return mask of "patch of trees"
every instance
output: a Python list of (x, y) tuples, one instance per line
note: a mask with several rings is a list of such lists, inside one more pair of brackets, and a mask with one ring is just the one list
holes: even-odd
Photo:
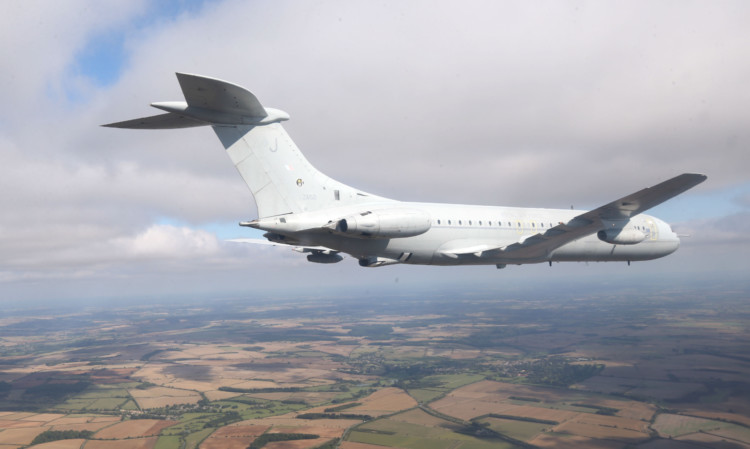
[(31, 443), (32, 446), (38, 444), (67, 439), (88, 439), (93, 435), (94, 431), (84, 430), (80, 431), (72, 430), (64, 430), (60, 431), (54, 430), (47, 430), (36, 436)]
[(553, 425), (558, 425), (559, 422), (551, 420), (547, 420), (530, 417), (525, 417), (521, 416), (500, 414), (490, 413), (473, 418), (474, 422), (488, 417), (493, 418), (511, 420), (544, 424)]
[(237, 393), (263, 393), (286, 392), (299, 392), (304, 390), (299, 387), (290, 387), (268, 388), (239, 388), (233, 387), (223, 386), (218, 388), (221, 391)]
[(308, 439), (318, 439), (320, 435), (299, 433), (264, 433), (254, 440), (246, 449), (260, 449), (268, 443), (278, 441), (286, 441)]
[(509, 396), (509, 399), (514, 400), (522, 401), (539, 403), (542, 402), (541, 399), (531, 397), (517, 396)]
[(593, 405), (581, 403), (574, 403), (571, 405), (575, 406), (593, 409), (596, 410), (596, 414), (611, 416), (615, 415), (619, 410), (614, 408), (603, 406)]
[(354, 403), (350, 403), (324, 409), (324, 412), (329, 413), (333, 413), (341, 411), (350, 408), (358, 406), (363, 404), (356, 402), (352, 402)]

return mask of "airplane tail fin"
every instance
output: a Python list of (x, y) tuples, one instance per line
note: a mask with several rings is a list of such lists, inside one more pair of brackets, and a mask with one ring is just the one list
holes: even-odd
[(151, 103), (153, 107), (166, 111), (165, 114), (103, 125), (107, 127), (135, 129), (172, 129), (211, 125), (227, 151), (230, 158), (255, 197), (259, 218), (316, 210), (323, 208), (385, 199), (358, 191), (326, 176), (313, 167), (295, 145), (279, 122), (289, 120), (289, 115), (280, 110), (263, 107), (256, 97), (244, 88), (228, 82), (198, 75), (176, 73), (186, 101)]

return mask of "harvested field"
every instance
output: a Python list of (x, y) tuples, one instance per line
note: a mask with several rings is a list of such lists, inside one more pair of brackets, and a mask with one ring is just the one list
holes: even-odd
[(85, 444), (85, 449), (153, 449), (157, 441), (158, 437), (148, 437), (144, 438), (137, 438), (117, 441), (97, 440), (90, 440)]
[(33, 446), (34, 449), (80, 449), (83, 444), (87, 440), (81, 439), (70, 439), (68, 440), (60, 440), (41, 444)]
[(573, 419), (567, 421), (554, 428), (554, 432), (562, 432), (594, 439), (620, 440), (624, 442), (631, 442), (639, 440), (645, 440), (649, 438), (648, 431), (648, 423), (640, 421), (612, 416), (606, 416), (582, 413)]
[(21, 419), (25, 421), (40, 422), (49, 422), (66, 416), (62, 414), (50, 413), (41, 413), (22, 418)]
[(107, 416), (85, 415), (68, 415), (48, 422), (48, 424), (56, 428), (59, 426), (84, 424), (93, 423), (105, 425), (109, 423), (119, 422), (120, 418), (116, 416)]
[(40, 424), (36, 422), (32, 422), (19, 420), (4, 420), (0, 419), (0, 429), (24, 428), (31, 428), (39, 426)]
[(221, 391), (213, 390), (215, 391), (205, 391), (204, 393), (206, 397), (209, 401), (216, 401), (230, 398), (235, 397), (240, 395), (240, 393), (236, 393)]
[(113, 439), (136, 438), (158, 435), (163, 429), (177, 423), (175, 421), (144, 419), (138, 419), (120, 422), (105, 428), (95, 434), (93, 438), (102, 439)]
[(623, 442), (587, 438), (575, 435), (543, 434), (530, 441), (530, 443), (540, 448), (561, 449), (623, 449)]
[(417, 402), (403, 390), (397, 388), (389, 387), (375, 392), (368, 396), (357, 401), (362, 403), (362, 405), (348, 409), (349, 413), (364, 414), (374, 416), (378, 416), (412, 408), (417, 406)]
[(156, 387), (143, 390), (134, 389), (128, 391), (138, 403), (139, 406), (143, 409), (164, 407), (169, 405), (197, 403), (201, 398), (199, 394), (193, 391), (183, 390), (161, 387)]
[[(363, 443), (348, 441), (344, 441), (338, 446), (342, 449), (383, 449), (383, 445), (378, 445)], [(395, 449), (406, 449), (393, 446), (390, 446), (390, 448)]]
[(265, 432), (269, 426), (261, 425), (230, 425), (218, 429), (214, 432), (200, 445), (199, 449), (245, 449), (258, 436)]
[(723, 426), (721, 422), (700, 418), (671, 414), (660, 414), (656, 419), (652, 427), (655, 430), (663, 437), (677, 437), (702, 431), (706, 431), (717, 430)]
[(264, 447), (264, 449), (309, 449), (317, 447), (331, 440), (330, 438), (320, 438), (316, 439), (309, 439), (273, 442), (267, 443)]
[(439, 427), (442, 425), (451, 424), (447, 421), (436, 417), (427, 413), (420, 409), (414, 409), (392, 416), (390, 419), (397, 421), (430, 427)]
[(36, 426), (38, 427), (26, 428), (5, 429), (0, 431), (0, 445), (7, 444), (28, 445), (36, 436), (49, 429), (45, 426)]
[(692, 443), (684, 442), (672, 439), (660, 439), (641, 444), (635, 447), (638, 449), (697, 449), (701, 446), (696, 447), (696, 445)]

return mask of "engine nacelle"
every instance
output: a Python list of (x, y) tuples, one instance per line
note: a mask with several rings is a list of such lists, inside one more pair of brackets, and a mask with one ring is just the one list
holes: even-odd
[(325, 227), (335, 233), (357, 238), (400, 238), (416, 236), (427, 232), (431, 226), (431, 218), (427, 213), (416, 209), (381, 209), (353, 215), (332, 222)]
[(597, 233), (597, 237), (601, 240), (608, 243), (620, 245), (630, 245), (642, 242), (647, 237), (644, 233), (636, 229), (609, 229), (605, 230), (602, 230)]

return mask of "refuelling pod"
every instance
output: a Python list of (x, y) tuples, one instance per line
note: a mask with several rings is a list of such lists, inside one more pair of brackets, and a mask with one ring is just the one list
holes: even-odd
[(310, 262), (327, 264), (340, 262), (344, 258), (340, 255), (335, 253), (331, 254), (319, 253), (314, 253), (307, 256), (307, 260)]
[(397, 208), (399, 209), (384, 209), (364, 212), (333, 221), (324, 227), (335, 233), (356, 238), (400, 238), (416, 236), (427, 232), (431, 226), (431, 217), (422, 210)]
[(644, 233), (636, 229), (623, 229), (612, 229), (602, 230), (597, 233), (597, 237), (601, 240), (608, 243), (619, 245), (633, 245), (641, 242), (647, 237)]

